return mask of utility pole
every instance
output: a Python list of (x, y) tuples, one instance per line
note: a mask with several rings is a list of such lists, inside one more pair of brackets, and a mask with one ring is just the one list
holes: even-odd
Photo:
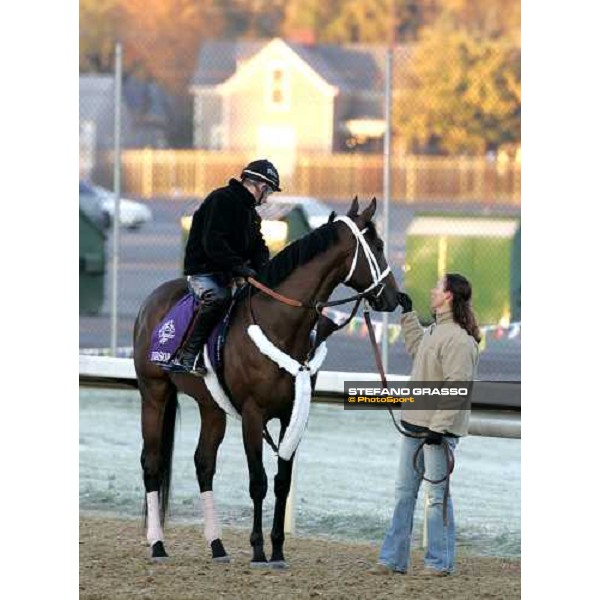
[(122, 45), (118, 42), (115, 48), (115, 87), (114, 108), (115, 112), (114, 129), (114, 159), (113, 166), (114, 188), (114, 197), (115, 205), (113, 219), (112, 276), (111, 315), (111, 355), (116, 357), (118, 337), (118, 287), (120, 208), (121, 186), (121, 113), (122, 81)]
[[(383, 192), (384, 196), (383, 215), (383, 228), (382, 237), (386, 250), (389, 251), (389, 207), (391, 200), (392, 187), (391, 172), (391, 154), (393, 83), (393, 53), (396, 39), (397, 21), (397, 0), (390, 0), (390, 22), (388, 46), (385, 64), (385, 97), (384, 104), (386, 124), (384, 138)], [(389, 313), (384, 312), (382, 316), (382, 335), (381, 339), (382, 351), (382, 360), (384, 371), (388, 371), (389, 343)]]

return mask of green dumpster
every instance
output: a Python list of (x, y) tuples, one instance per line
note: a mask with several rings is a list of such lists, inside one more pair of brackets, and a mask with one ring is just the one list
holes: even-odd
[(105, 234), (80, 208), (79, 213), (79, 313), (91, 315), (98, 314), (104, 301), (105, 253)]
[[(302, 237), (311, 231), (306, 215), (299, 205), (291, 203), (280, 203), (262, 206), (259, 211), (262, 219), (262, 225), (261, 230), (272, 257), (290, 243)], [(181, 218), (182, 240), (182, 258), (185, 254), (185, 249), (193, 216), (188, 215)]]
[(521, 322), (521, 225), (519, 224), (515, 237), (514, 251), (512, 255), (511, 272), (511, 320)]
[(309, 233), (311, 229), (304, 210), (298, 205), (292, 202), (287, 203), (280, 202), (265, 205), (260, 208), (260, 213), (262, 220), (262, 232), (268, 247), (272, 256), (282, 250), (285, 246)]
[(404, 287), (413, 299), (415, 309), (425, 321), (430, 313), (430, 291), (439, 277), (448, 272), (461, 273), (469, 279), (473, 286), (473, 306), (480, 324), (508, 323), (520, 318), (520, 246), (519, 219), (514, 217), (487, 217), (440, 214), (417, 214), (407, 229)]

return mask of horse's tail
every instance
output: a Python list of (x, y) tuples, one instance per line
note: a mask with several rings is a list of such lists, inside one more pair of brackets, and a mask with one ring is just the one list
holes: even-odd
[[(170, 494), (172, 463), (175, 435), (175, 425), (178, 413), (179, 404), (177, 397), (177, 387), (169, 382), (161, 435), (160, 454), (161, 474), (159, 482), (160, 512), (160, 518), (161, 526), (164, 526), (168, 510)], [(144, 505), (144, 527), (147, 527), (147, 504), (145, 500)]]
[(162, 463), (160, 486), (160, 507), (161, 525), (164, 525), (168, 509), (170, 493), (172, 467), (172, 463), (175, 435), (175, 425), (179, 406), (177, 396), (177, 388), (172, 383), (169, 387), (168, 396), (165, 408), (161, 438), (161, 465)]

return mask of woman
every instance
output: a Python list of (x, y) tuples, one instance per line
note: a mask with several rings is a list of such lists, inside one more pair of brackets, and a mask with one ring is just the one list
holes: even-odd
[[(416, 410), (406, 409), (401, 411), (401, 423), (402, 427), (400, 459), (396, 488), (396, 505), (391, 524), (383, 541), (378, 562), (370, 573), (406, 573), (410, 562), (410, 545), (415, 505), (422, 477), (425, 481), (427, 511), (428, 545), (424, 560), (426, 569), (433, 575), (447, 575), (453, 572), (455, 556), (455, 529), (452, 501), (446, 488), (450, 457), (460, 437), (467, 435), (469, 410)], [(426, 331), (422, 330), (408, 294), (399, 293), (399, 301), (403, 310), (401, 324), (407, 350), (413, 359), (412, 381), (473, 381), (478, 360), (479, 329), (471, 306), (472, 289), (468, 280), (460, 274), (446, 274), (431, 291), (431, 307), (435, 315), (435, 323)], [(416, 468), (412, 460), (418, 452)]]

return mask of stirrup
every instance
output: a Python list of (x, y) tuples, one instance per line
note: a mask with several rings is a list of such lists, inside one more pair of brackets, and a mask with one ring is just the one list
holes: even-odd
[(184, 354), (177, 354), (170, 364), (170, 370), (173, 372), (185, 372), (198, 377), (203, 377), (207, 374), (207, 370), (202, 360), (203, 356), (202, 355), (203, 349), (190, 359), (186, 360), (184, 358)]
[(203, 377), (207, 375), (208, 371), (205, 366), (201, 365), (199, 365), (188, 369), (187, 372), (192, 375), (196, 377)]
[(203, 377), (209, 372), (204, 363), (204, 346), (202, 346), (202, 350), (194, 357), (194, 361), (192, 364), (192, 366), (187, 369), (189, 374), (195, 377)]

